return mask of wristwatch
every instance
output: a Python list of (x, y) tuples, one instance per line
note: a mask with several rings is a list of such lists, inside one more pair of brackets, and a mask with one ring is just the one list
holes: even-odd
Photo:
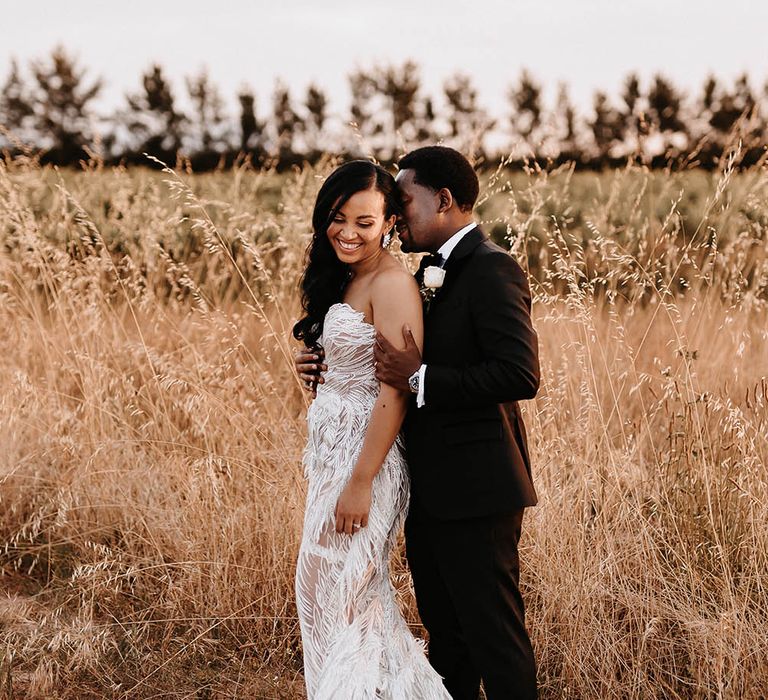
[(408, 382), (409, 387), (411, 392), (417, 395), (419, 391), (420, 375), (420, 367), (409, 377)]

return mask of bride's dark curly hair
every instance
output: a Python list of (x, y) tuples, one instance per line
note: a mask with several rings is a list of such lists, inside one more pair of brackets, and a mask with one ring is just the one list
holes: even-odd
[(342, 301), (343, 292), (349, 278), (349, 266), (339, 260), (327, 236), (327, 229), (337, 213), (355, 193), (374, 188), (384, 195), (385, 220), (401, 212), (401, 204), (394, 178), (381, 166), (365, 160), (353, 160), (340, 166), (330, 174), (319, 190), (312, 216), (313, 237), (307, 252), (307, 264), (301, 282), (303, 315), (293, 327), (293, 336), (309, 347), (315, 346), (322, 332), (325, 314), (333, 304)]

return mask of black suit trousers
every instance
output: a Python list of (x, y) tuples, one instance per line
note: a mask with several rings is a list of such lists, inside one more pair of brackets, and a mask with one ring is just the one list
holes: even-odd
[(413, 502), (405, 526), (407, 556), (413, 579), (418, 609), (423, 623), (429, 634), (428, 650), (430, 663), (444, 679), (444, 683), (454, 700), (477, 700), (482, 681), (488, 700), (529, 700), (537, 697), (535, 660), (530, 640), (525, 627), (523, 602), (519, 589), (519, 566), (518, 549), (523, 513), (522, 509), (498, 515), (459, 520), (440, 520), (429, 516)]

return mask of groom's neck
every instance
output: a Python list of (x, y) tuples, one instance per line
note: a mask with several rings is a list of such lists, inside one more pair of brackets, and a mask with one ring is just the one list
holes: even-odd
[(471, 214), (461, 217), (457, 217), (445, 226), (436, 237), (431, 247), (434, 248), (429, 252), (436, 253), (442, 245), (460, 230), (473, 222), (473, 218)]

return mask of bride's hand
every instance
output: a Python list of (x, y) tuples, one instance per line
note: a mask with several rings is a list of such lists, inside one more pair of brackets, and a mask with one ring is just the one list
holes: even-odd
[(343, 490), (337, 502), (335, 513), (337, 533), (353, 534), (361, 527), (367, 527), (368, 519), (371, 503), (371, 482), (363, 480), (356, 480), (353, 476)]

